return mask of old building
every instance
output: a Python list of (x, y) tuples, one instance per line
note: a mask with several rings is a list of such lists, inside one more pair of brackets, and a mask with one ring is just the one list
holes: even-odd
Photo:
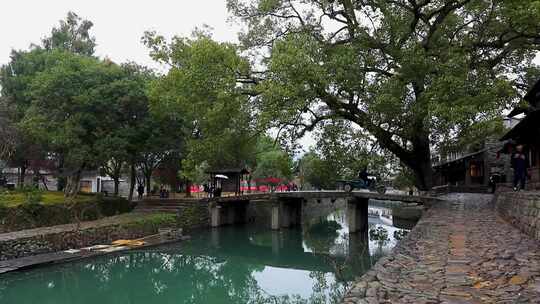
[[(529, 180), (527, 184), (527, 189), (540, 189), (540, 79), (531, 89), (524, 98), (529, 105), (525, 107), (518, 107), (511, 112), (510, 116), (514, 117), (518, 115), (525, 115), (523, 119), (520, 122), (501, 138), (502, 141), (511, 141), (513, 145), (524, 145), (525, 151), (528, 156), (529, 165), (528, 172)], [(510, 146), (510, 149), (507, 149), (506, 153), (511, 154), (512, 150)]]
[(451, 187), (452, 191), (473, 192), (484, 192), (488, 191), (490, 176), (497, 174), (502, 182), (511, 180), (511, 172), (509, 160), (509, 156), (498, 153), (505, 144), (494, 140), (487, 140), (482, 143), (482, 148), (476, 151), (465, 153), (454, 153), (450, 155), (445, 159), (434, 164), (434, 187)]

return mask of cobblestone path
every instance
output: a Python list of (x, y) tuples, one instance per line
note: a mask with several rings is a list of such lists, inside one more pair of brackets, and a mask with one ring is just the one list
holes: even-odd
[(489, 203), (472, 195), (460, 200), (454, 200), (432, 207), (420, 221), (412, 232), (395, 248), (394, 253), (381, 259), (374, 268), (358, 279), (344, 300), (344, 303), (514, 303), (540, 303), (540, 243), (530, 238), (498, 217)]

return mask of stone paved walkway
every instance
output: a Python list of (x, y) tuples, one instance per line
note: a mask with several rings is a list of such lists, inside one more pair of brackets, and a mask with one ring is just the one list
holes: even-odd
[(432, 207), (420, 221), (413, 231), (395, 248), (394, 253), (380, 260), (375, 267), (358, 280), (344, 300), (344, 303), (517, 303), (540, 303), (540, 243), (531, 239), (498, 217), (485, 197), (469, 195), (458, 197), (449, 197), (450, 201)]

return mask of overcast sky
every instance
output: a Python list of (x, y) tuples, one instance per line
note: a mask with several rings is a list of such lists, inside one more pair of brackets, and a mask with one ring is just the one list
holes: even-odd
[[(206, 24), (213, 28), (214, 39), (221, 41), (227, 41), (236, 42), (240, 26), (227, 21), (230, 16), (226, 8), (226, 0), (72, 0), (0, 0), (0, 65), (7, 63), (12, 49), (28, 49), (31, 43), (39, 44), (42, 38), (50, 34), (51, 29), (58, 25), (59, 21), (65, 18), (69, 11), (73, 11), (84, 19), (88, 19), (94, 23), (92, 34), (96, 37), (97, 47), (96, 54), (102, 58), (106, 56), (117, 63), (132, 61), (155, 68), (160, 68), (148, 55), (148, 51), (140, 41), (145, 30), (155, 30), (166, 37), (171, 37), (175, 35), (189, 36), (195, 27), (201, 27)], [(306, 149), (314, 144), (313, 137), (309, 134), (301, 140), (301, 145)]]
[(145, 30), (154, 30), (168, 37), (175, 35), (188, 36), (194, 28), (206, 24), (214, 28), (214, 38), (221, 41), (235, 41), (239, 27), (226, 22), (229, 16), (226, 7), (226, 0), (83, 0), (2, 0), (0, 4), (1, 15), (0, 20), (0, 65), (8, 62), (11, 49), (27, 49), (31, 43), (39, 43), (61, 19), (64, 19), (69, 11), (73, 11), (83, 18), (91, 21), (95, 24), (92, 33), (96, 37), (97, 47), (97, 55), (101, 57), (107, 56), (115, 62), (135, 61), (144, 65), (154, 66), (146, 48), (141, 44), (140, 40)]

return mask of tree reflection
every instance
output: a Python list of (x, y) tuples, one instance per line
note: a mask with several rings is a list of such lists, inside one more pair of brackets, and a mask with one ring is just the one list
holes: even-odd
[[(237, 303), (259, 304), (266, 303), (286, 304), (315, 303), (339, 303), (353, 278), (365, 272), (375, 262), (369, 253), (369, 243), (367, 234), (346, 234), (343, 225), (339, 220), (324, 220), (303, 230), (285, 230), (281, 232), (253, 231), (246, 229), (220, 229), (218, 236), (208, 233), (204, 236), (178, 245), (103, 257), (29, 272), (5, 276), (0, 282), (0, 303), (34, 303), (47, 304), (80, 303), (84, 304), (133, 303), (185, 303), (189, 304), (210, 303), (220, 304)], [(258, 278), (266, 275), (266, 280), (289, 280), (282, 276), (281, 269), (300, 272), (308, 278), (308, 293), (292, 292), (285, 294), (266, 291)], [(272, 276), (267, 273), (268, 268), (277, 269)], [(306, 252), (305, 247), (313, 252)]]

